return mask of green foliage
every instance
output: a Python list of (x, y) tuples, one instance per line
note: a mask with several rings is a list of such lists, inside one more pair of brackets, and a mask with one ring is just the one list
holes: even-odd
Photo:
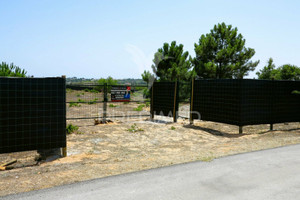
[(143, 97), (146, 98), (150, 98), (150, 90), (147, 88), (146, 87), (143, 91)]
[(278, 68), (279, 74), (280, 74), (278, 78), (276, 79), (287, 80), (300, 80), (300, 68), (294, 65), (286, 64)]
[(26, 77), (27, 72), (23, 69), (20, 68), (12, 63), (10, 64), (8, 64), (4, 62), (3, 61), (0, 65), (0, 76), (9, 77)]
[(258, 79), (261, 79), (270, 80), (274, 78), (274, 79), (278, 76), (277, 73), (278, 75), (278, 70), (275, 69), (276, 67), (274, 63), (272, 58), (269, 58), (269, 59), (266, 66), (265, 65), (263, 69), (256, 73), (258, 77)]
[(117, 79), (117, 84), (122, 85), (128, 84), (129, 83), (131, 85), (146, 85), (146, 84), (142, 79), (138, 79), (128, 78), (126, 79)]
[(98, 98), (94, 98), (94, 99), (88, 102), (88, 104), (95, 104), (98, 100)]
[(68, 124), (66, 128), (66, 133), (69, 134), (70, 134), (78, 130), (80, 128), (78, 126), (70, 124)]
[[(77, 101), (77, 102), (82, 103), (93, 104), (98, 103), (96, 102), (100, 99), (96, 98), (95, 98), (89, 101), (85, 101), (85, 100), (79, 98)], [(79, 104), (79, 106), (80, 106), (80, 105)]]
[(292, 91), (292, 94), (296, 94), (299, 95), (300, 93), (300, 91), (296, 90)]
[(99, 93), (100, 90), (97, 90), (96, 88), (94, 89), (89, 90), (89, 92), (94, 93)]
[(154, 75), (149, 72), (151, 71), (146, 71), (145, 69), (142, 75), (141, 73), (142, 78), (147, 84), (148, 85), (151, 79), (153, 82), (154, 78)]
[(183, 50), (183, 45), (181, 44), (177, 45), (175, 40), (174, 41), (170, 43), (172, 44), (164, 43), (162, 48), (158, 49), (154, 56), (152, 68), (154, 73), (159, 79), (160, 80), (165, 81), (186, 80), (190, 79), (192, 75), (190, 57), (188, 52)]
[(81, 105), (75, 102), (70, 102), (69, 105), (69, 107), (81, 107)]
[(142, 91), (145, 87), (146, 86), (131, 86), (131, 90), (133, 91), (134, 89), (134, 92)]
[(130, 104), (128, 103), (130, 102), (127, 101), (123, 102), (123, 104)]
[(100, 78), (98, 81), (98, 82), (100, 85), (104, 85), (105, 83), (109, 85), (117, 85), (118, 81), (114, 79), (110, 76), (109, 77), (105, 79), (106, 78)]
[(84, 103), (87, 102), (79, 98), (77, 101), (81, 103)]
[(133, 133), (143, 131), (145, 131), (141, 128), (140, 128), (134, 123), (134, 124), (130, 126), (132, 127), (126, 130)]
[(146, 107), (150, 107), (150, 102), (146, 102), (145, 105)]
[(286, 64), (276, 68), (275, 64), (273, 64), (273, 61), (271, 57), (268, 62), (268, 65), (263, 68), (263, 69), (256, 73), (258, 77), (258, 79), (262, 79), (269, 80), (273, 79), (278, 80), (300, 80), (300, 68), (294, 65)]
[[(99, 93), (100, 90), (96, 88), (95, 89), (91, 89), (85, 88), (84, 91), (86, 92), (95, 93)], [(83, 92), (83, 94), (84, 94), (84, 93)]]
[(179, 85), (178, 96), (179, 94), (179, 101), (181, 102), (185, 101), (189, 101), (191, 89), (191, 82), (180, 82)]
[(140, 105), (136, 108), (134, 108), (134, 111), (142, 111), (145, 106), (146, 105), (142, 104)]
[(69, 93), (73, 91), (72, 89), (68, 88), (66, 88), (66, 92)]
[(238, 29), (224, 23), (215, 25), (213, 29), (209, 33), (205, 35), (201, 35), (200, 39), (198, 44), (195, 44), (195, 49), (196, 57), (192, 61), (195, 68), (195, 71), (199, 77), (204, 78), (238, 78), (240, 79), (247, 75), (248, 75), (249, 71), (254, 71), (259, 62), (259, 61), (253, 62), (249, 60), (255, 55), (255, 50), (251, 48), (245, 48), (245, 40), (241, 34), (238, 34)]
[(111, 104), (109, 104), (109, 108), (110, 107), (112, 108), (117, 107), (117, 105)]
[(137, 92), (131, 91), (131, 97), (135, 97), (139, 94)]
[(171, 126), (171, 130), (175, 130), (177, 129), (173, 126)]

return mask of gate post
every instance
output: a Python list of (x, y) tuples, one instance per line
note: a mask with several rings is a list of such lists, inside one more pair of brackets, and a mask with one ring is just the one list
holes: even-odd
[[(67, 145), (66, 143), (66, 147), (61, 148), (61, 153), (63, 157), (67, 157)], [(62, 75), (63, 80), (64, 78), (65, 84), (65, 88), (66, 86), (66, 75)]]
[(108, 102), (107, 93), (107, 83), (104, 83), (104, 90), (103, 88), (104, 93), (103, 106), (103, 110), (102, 123), (105, 123), (106, 122), (107, 112), (107, 100)]
[(243, 134), (243, 126), (239, 126), (239, 134)]
[(175, 82), (174, 95), (174, 100), (173, 115), (173, 122), (177, 122), (178, 110), (178, 85), (179, 87), (178, 81)]
[(154, 90), (154, 86), (155, 82), (153, 82), (151, 89), (151, 96), (150, 111), (150, 118), (152, 122), (154, 118), (154, 111), (153, 102), (153, 98), (154, 94), (153, 96)]
[(274, 103), (274, 92), (273, 94), (274, 90), (274, 78), (272, 78), (272, 83), (271, 98), (271, 119), (272, 123), (270, 123), (270, 131), (273, 131), (273, 116), (272, 118), (273, 114), (274, 106), (273, 107)]
[(191, 126), (193, 123), (193, 114), (192, 116), (193, 110), (193, 105), (194, 91), (194, 84), (195, 78), (193, 78), (191, 82), (191, 86), (190, 101), (190, 114), (189, 119)]

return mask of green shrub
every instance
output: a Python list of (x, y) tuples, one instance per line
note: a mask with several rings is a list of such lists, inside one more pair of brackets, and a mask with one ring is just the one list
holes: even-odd
[(95, 89), (91, 89), (90, 92), (93, 93), (99, 93), (99, 91)]
[(189, 101), (191, 88), (191, 84), (188, 82), (180, 82), (179, 85), (178, 95), (179, 97), (179, 101)]
[(95, 89), (91, 89), (85, 88), (84, 91), (86, 92), (95, 93), (99, 93), (99, 89), (98, 91), (95, 87)]
[(80, 128), (78, 126), (70, 124), (68, 124), (66, 128), (66, 133), (69, 134), (70, 134), (78, 130)]
[(129, 104), (129, 101), (125, 101), (125, 102), (122, 103), (124, 104)]
[(79, 98), (77, 101), (81, 103), (84, 103), (87, 102)]
[(114, 108), (112, 107), (117, 107), (117, 105), (111, 104), (109, 104), (109, 107)]
[(131, 128), (127, 129), (127, 131), (135, 133), (136, 132), (145, 131), (141, 128), (137, 127), (138, 126), (134, 123), (135, 124), (131, 125)]
[(81, 107), (81, 105), (75, 102), (70, 102), (69, 105), (69, 107)]
[(175, 130), (176, 128), (173, 126), (171, 126), (171, 130)]
[(143, 91), (143, 97), (146, 98), (150, 98), (151, 94), (150, 90), (147, 88), (146, 87)]
[(142, 111), (144, 109), (142, 108), (146, 106), (143, 104), (142, 104), (140, 105), (136, 108), (135, 107), (134, 111)]
[(97, 102), (98, 98), (96, 98), (88, 102), (88, 104), (95, 104)]

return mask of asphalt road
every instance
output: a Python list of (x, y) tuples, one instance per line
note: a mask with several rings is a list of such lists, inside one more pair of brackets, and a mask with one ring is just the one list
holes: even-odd
[(257, 199), (300, 199), (300, 144), (291, 146), (236, 155), (217, 159), (211, 162), (195, 162), (156, 169), (139, 172), (104, 178), (36, 191), (3, 197), (0, 199), (23, 200), (32, 200), (39, 199), (46, 200), (73, 199), (88, 200), (92, 199), (111, 200), (119, 199), (130, 200), (134, 199), (151, 200), (200, 199)]

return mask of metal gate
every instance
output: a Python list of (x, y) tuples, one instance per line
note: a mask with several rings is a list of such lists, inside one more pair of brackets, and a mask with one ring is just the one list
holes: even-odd
[[(84, 119), (97, 119), (102, 120), (107, 118), (111, 119), (114, 118), (128, 118), (137, 117), (150, 116), (150, 101), (149, 90), (146, 85), (114, 85), (102, 84), (104, 85), (96, 84), (80, 84), (82, 85), (74, 84), (67, 84), (66, 87), (66, 100), (67, 116), (67, 120)], [(127, 91), (127, 98), (120, 98), (123, 93), (121, 92), (125, 87)]]

